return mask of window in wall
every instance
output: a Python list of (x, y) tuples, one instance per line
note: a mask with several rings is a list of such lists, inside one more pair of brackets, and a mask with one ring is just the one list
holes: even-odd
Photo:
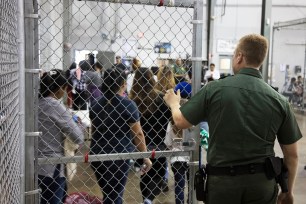
[(232, 68), (232, 56), (230, 55), (220, 55), (219, 58), (219, 67), (220, 71), (223, 71), (230, 72)]

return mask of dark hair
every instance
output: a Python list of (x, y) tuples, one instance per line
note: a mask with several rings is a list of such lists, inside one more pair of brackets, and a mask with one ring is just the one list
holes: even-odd
[(73, 61), (69, 68), (69, 70), (75, 69), (77, 66), (78, 65), (74, 62)]
[(94, 64), (95, 70), (96, 68), (103, 69), (103, 65), (99, 62), (97, 62)]
[(66, 85), (67, 85), (67, 79), (64, 71), (57, 69), (53, 69), (49, 71), (44, 73), (43, 74), (40, 81), (40, 97), (46, 97), (57, 92), (60, 88)]
[(72, 62), (72, 63), (69, 68), (70, 69), (66, 70), (65, 75), (68, 80), (69, 80), (70, 76), (70, 74), (71, 70), (76, 69), (77, 65), (75, 62)]
[(121, 86), (123, 85), (127, 78), (127, 75), (119, 70), (115, 68), (113, 69), (108, 69), (105, 71), (102, 85), (101, 90), (105, 97), (106, 98), (109, 100), (111, 100), (117, 93), (120, 89)]
[(213, 63), (211, 63), (210, 66), (215, 66), (215, 64)]
[(151, 70), (154, 75), (157, 75), (159, 70), (159, 67), (157, 66), (153, 66), (152, 65)]
[(151, 70), (150, 69), (141, 67), (136, 70), (133, 83), (132, 88), (130, 92), (130, 97), (137, 105), (139, 110), (143, 115), (147, 115), (152, 113), (153, 112), (157, 109), (158, 109), (157, 105), (155, 101), (159, 94), (154, 88), (155, 86), (155, 79), (153, 78), (153, 74)]
[(92, 68), (88, 61), (84, 60), (83, 60), (79, 62), (79, 67), (80, 65), (81, 70), (86, 71), (92, 71)]

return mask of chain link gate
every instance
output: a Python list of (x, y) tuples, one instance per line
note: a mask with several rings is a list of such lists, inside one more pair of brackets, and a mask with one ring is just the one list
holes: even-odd
[[(271, 79), (272, 77), (271, 84), (278, 87), (279, 87), (279, 92), (283, 94), (291, 103), (293, 108), (297, 109), (302, 113), (304, 113), (305, 103), (305, 91), (306, 63), (306, 18), (305, 18), (282, 22), (275, 22), (272, 31), (272, 49), (271, 53), (272, 53), (271, 59), (272, 63), (270, 71)], [(294, 62), (290, 62), (290, 58), (285, 54), (279, 50), (273, 48), (278, 47), (284, 47), (287, 46), (291, 49), (296, 53), (295, 57)], [(290, 92), (291, 81), (294, 77), (296, 81), (294, 87)], [(296, 36), (295, 40), (289, 41), (285, 38), (288, 36), (292, 36)], [(283, 66), (284, 72), (278, 72), (276, 68), (278, 66)], [(281, 64), (285, 62), (287, 64)], [(288, 51), (287, 49), (284, 50)]]
[[(38, 4), (38, 37), (34, 44), (39, 45), (39, 67), (43, 70), (40, 86), (40, 98), (37, 103), (38, 121), (38, 130), (42, 133), (38, 140), (36, 160), (38, 164), (37, 173), (42, 195), (46, 200), (63, 198), (58, 188), (71, 195), (66, 198), (67, 204), (74, 199), (87, 199), (87, 202), (98, 203), (104, 190), (104, 200), (115, 193), (119, 199), (123, 193), (123, 203), (150, 203), (154, 198), (154, 203), (175, 203), (175, 198), (179, 199), (175, 185), (182, 188), (185, 202), (192, 189), (188, 187), (187, 179), (180, 182), (188, 172), (185, 164), (174, 163), (177, 158), (185, 157), (184, 162), (195, 148), (196, 143), (195, 139), (182, 141), (177, 134), (183, 134), (171, 129), (170, 112), (163, 103), (161, 93), (155, 90), (164, 70), (169, 69), (174, 78), (173, 67), (182, 65), (175, 65), (177, 59), (183, 60), (185, 71), (179, 70), (176, 76), (190, 80), (191, 76), (187, 76), (188, 68), (201, 66), (200, 51), (195, 48), (194, 31), (199, 32), (191, 22), (197, 24), (202, 22), (194, 22), (194, 1), (104, 1), (40, 0)], [(137, 162), (143, 158), (152, 158), (154, 173), (140, 177), (142, 165)], [(140, 121), (148, 151), (141, 147), (143, 143), (142, 138), (136, 131), (137, 121)], [(69, 77), (70, 92), (62, 99), (62, 88), (66, 88), (65, 77)], [(100, 62), (104, 69), (101, 74), (94, 71), (94, 62)], [(164, 144), (165, 136), (170, 134), (170, 130), (175, 133), (174, 139), (169, 140), (168, 147)], [(110, 89), (123, 95), (107, 98), (107, 94)], [(76, 59), (77, 51), (87, 50), (87, 56)], [(131, 87), (127, 92), (122, 89), (122, 77)], [(126, 73), (127, 78), (107, 69), (115, 68)], [(96, 92), (99, 88), (106, 99), (96, 98)], [(164, 179), (166, 179), (169, 190), (162, 193)], [(156, 67), (160, 70), (155, 82), (153, 72)], [(123, 63), (123, 68), (115, 64), (120, 57)], [(190, 96), (192, 91), (186, 88), (185, 92)], [(137, 133), (130, 138), (127, 132)], [(167, 85), (171, 84), (172, 80), (166, 79)], [(61, 178), (66, 176), (68, 185)], [(193, 186), (193, 178), (190, 178), (190, 186)], [(136, 65), (137, 71), (133, 71), (132, 67)], [(192, 69), (192, 75), (199, 74)], [(194, 202), (192, 195), (188, 202)], [(175, 179), (172, 170), (177, 172)], [(100, 74), (104, 75), (102, 83)], [(149, 187), (148, 181), (154, 184)], [(76, 61), (75, 67), (70, 67)], [(182, 83), (180, 89), (185, 89)], [(192, 176), (195, 170), (191, 168)], [(166, 178), (166, 171), (170, 176)], [(182, 144), (188, 147), (181, 148)], [(127, 174), (126, 181), (123, 179)], [(195, 87), (200, 86), (194, 83)]]
[(17, 12), (18, 8), (18, 1), (14, 0), (2, 0), (0, 3), (1, 8), (0, 13), (1, 22), (0, 27), (0, 51), (1, 55), (0, 66), (0, 152), (1, 156), (0, 161), (0, 190), (1, 194), (0, 199), (0, 203), (20, 203), (20, 200), (22, 192), (21, 183), (22, 165), (21, 161), (22, 157), (22, 147), (21, 143), (22, 127), (21, 123), (20, 100), (19, 96), (23, 94), (20, 91), (20, 84), (24, 81), (20, 81), (21, 77), (19, 64), (18, 45), (18, 16)]

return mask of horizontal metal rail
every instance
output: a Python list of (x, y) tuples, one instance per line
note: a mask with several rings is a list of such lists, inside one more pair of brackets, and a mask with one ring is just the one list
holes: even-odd
[[(89, 1), (103, 2), (114, 3), (131, 4), (135, 4), (150, 5), (157, 6), (174, 7), (182, 7), (193, 8), (194, 6), (194, 0), (162, 0), (164, 1), (158, 0), (86, 0)], [(85, 1), (83, 0), (77, 0), (80, 1)]]
[(125, 153), (105, 154), (87, 155), (79, 156), (75, 156), (53, 157), (37, 158), (38, 164), (48, 164), (53, 163), (51, 164), (68, 163), (73, 163), (92, 162), (97, 161), (118, 160), (130, 159), (149, 158), (169, 157), (178, 156), (190, 156), (190, 151), (158, 151), (154, 152), (139, 152)]
[(288, 21), (280, 22), (275, 22), (273, 28), (273, 29), (277, 29), (287, 27), (299, 25), (304, 24), (306, 24), (306, 18), (301, 18), (303, 19), (297, 19)]

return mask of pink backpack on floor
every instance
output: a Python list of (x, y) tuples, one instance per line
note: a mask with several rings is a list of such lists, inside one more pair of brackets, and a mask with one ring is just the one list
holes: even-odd
[(85, 192), (76, 192), (68, 195), (65, 200), (65, 204), (102, 204), (102, 203), (101, 199), (96, 196), (93, 196)]

